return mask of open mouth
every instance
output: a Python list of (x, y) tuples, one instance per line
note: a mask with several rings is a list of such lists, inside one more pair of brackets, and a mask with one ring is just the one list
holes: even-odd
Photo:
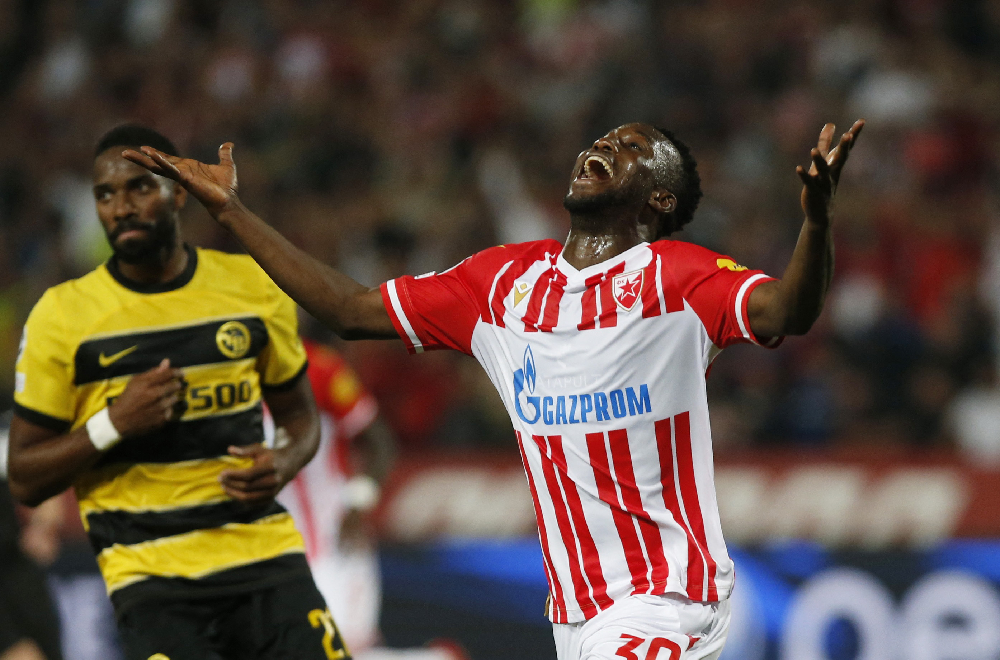
[(603, 156), (595, 155), (591, 155), (586, 160), (583, 167), (582, 178), (593, 179), (599, 181), (605, 181), (611, 179), (614, 173), (613, 167), (610, 161)]

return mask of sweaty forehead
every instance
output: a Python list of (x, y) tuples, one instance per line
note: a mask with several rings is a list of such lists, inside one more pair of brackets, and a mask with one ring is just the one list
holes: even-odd
[(628, 133), (637, 133), (642, 135), (653, 141), (659, 141), (664, 137), (656, 128), (650, 125), (638, 122), (633, 122), (618, 127), (609, 132), (606, 137), (614, 137), (612, 136)]
[(154, 176), (144, 168), (122, 157), (120, 153), (129, 147), (117, 146), (108, 149), (97, 156), (93, 164), (93, 185), (120, 183), (148, 174)]

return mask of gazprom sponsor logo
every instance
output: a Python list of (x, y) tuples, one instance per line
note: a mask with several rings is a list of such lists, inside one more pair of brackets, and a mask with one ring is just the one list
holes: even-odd
[(525, 350), (522, 369), (515, 371), (513, 381), (516, 413), (521, 420), (528, 424), (560, 425), (599, 422), (651, 413), (651, 403), (647, 384), (642, 384), (637, 387), (627, 387), (606, 392), (598, 391), (554, 396), (550, 395), (535, 394), (538, 374), (530, 344)]

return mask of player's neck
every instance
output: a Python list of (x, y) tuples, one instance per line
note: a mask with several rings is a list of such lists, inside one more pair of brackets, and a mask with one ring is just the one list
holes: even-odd
[(155, 258), (139, 263), (130, 264), (118, 259), (116, 260), (119, 272), (127, 279), (140, 284), (162, 284), (170, 282), (182, 274), (188, 265), (188, 254), (179, 236), (174, 244), (168, 248), (164, 248)]
[(564, 244), (563, 257), (570, 265), (579, 270), (605, 261), (614, 257), (643, 242), (637, 226), (618, 226), (600, 231), (574, 226), (571, 230)]

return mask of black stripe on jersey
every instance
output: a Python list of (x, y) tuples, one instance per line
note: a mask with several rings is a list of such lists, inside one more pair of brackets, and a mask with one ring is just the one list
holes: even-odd
[(71, 422), (54, 417), (48, 415), (26, 407), (15, 402), (13, 406), (14, 413), (19, 417), (27, 421), (37, 425), (51, 430), (61, 434), (69, 430), (73, 426)]
[(216, 528), (229, 523), (251, 523), (267, 516), (286, 512), (283, 506), (273, 501), (264, 506), (252, 507), (234, 500), (161, 512), (143, 512), (107, 511), (93, 512), (87, 515), (89, 530), (88, 534), (95, 553), (99, 553), (114, 544), (130, 545), (199, 530)]
[(242, 446), (263, 442), (263, 406), (259, 403), (252, 408), (239, 413), (207, 417), (195, 420), (169, 423), (154, 432), (124, 439), (104, 454), (98, 465), (107, 465), (113, 463), (168, 463), (217, 457), (227, 455), (229, 445)]
[[(268, 332), (262, 319), (256, 316), (248, 317), (235, 316), (231, 319), (221, 319), (184, 327), (131, 333), (85, 341), (80, 344), (75, 354), (75, 385), (82, 385), (111, 378), (136, 374), (156, 367), (165, 358), (169, 358), (172, 367), (176, 368), (224, 362), (231, 359), (256, 358), (268, 343)], [(231, 321), (241, 323), (249, 333), (249, 347), (231, 357), (223, 353), (217, 338), (223, 325)]]
[(303, 552), (295, 552), (266, 560), (214, 573), (198, 579), (178, 578), (168, 578), (153, 576), (117, 590), (110, 595), (116, 616), (119, 620), (132, 606), (151, 599), (188, 599), (221, 597), (241, 594), (285, 583), (300, 577), (312, 578)]

